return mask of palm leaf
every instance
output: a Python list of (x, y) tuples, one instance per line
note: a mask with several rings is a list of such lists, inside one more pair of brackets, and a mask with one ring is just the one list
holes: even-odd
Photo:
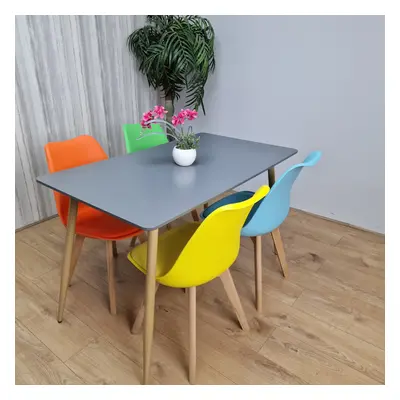
[(204, 93), (204, 88), (210, 72), (215, 71), (214, 42), (214, 31), (208, 19), (193, 15), (186, 16), (166, 15), (147, 16), (148, 25), (135, 31), (128, 37), (127, 42), (129, 50), (138, 60), (139, 70), (146, 76), (150, 86), (162, 89), (164, 95), (175, 99), (179, 98), (181, 92), (186, 89), (187, 97), (187, 105), (197, 109), (201, 106), (205, 114), (203, 101)]

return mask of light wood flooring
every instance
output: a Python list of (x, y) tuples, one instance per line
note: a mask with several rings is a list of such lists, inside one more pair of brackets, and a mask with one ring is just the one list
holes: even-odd
[[(197, 384), (383, 384), (385, 379), (384, 334), (384, 237), (325, 220), (293, 209), (281, 228), (289, 265), (289, 277), (283, 279), (269, 236), (263, 239), (263, 316), (257, 315), (254, 304), (253, 245), (250, 239), (243, 239), (240, 254), (231, 271), (251, 328), (250, 332), (242, 332), (218, 279), (198, 289), (197, 328)], [(130, 240), (118, 242), (117, 275), (118, 315), (110, 315), (108, 306), (105, 246), (103, 242), (87, 239), (68, 294), (63, 324), (56, 323), (56, 314), (65, 227), (55, 218), (16, 233), (16, 384), (139, 384), (142, 376), (142, 335), (131, 335), (129, 327), (144, 293), (144, 276), (131, 265), (126, 257)], [(188, 325), (187, 298), (182, 290), (160, 287), (156, 297), (155, 330), (151, 372), (153, 384), (188, 384)]]

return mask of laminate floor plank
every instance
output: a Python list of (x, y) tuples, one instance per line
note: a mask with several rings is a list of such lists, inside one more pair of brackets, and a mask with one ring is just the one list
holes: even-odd
[[(248, 238), (242, 238), (239, 256), (230, 269), (250, 327), (249, 333), (241, 329), (219, 279), (199, 287), (197, 291), (197, 384), (229, 385), (236, 384), (385, 384), (385, 236), (360, 230), (296, 210), (292, 210), (280, 229), (288, 262), (289, 276), (283, 278), (270, 235), (262, 238), (263, 313), (259, 314), (255, 308), (254, 258), (253, 242)], [(16, 233), (16, 384), (139, 384), (142, 376), (142, 334), (130, 334), (130, 327), (144, 295), (145, 277), (127, 261), (130, 239), (117, 242), (116, 273), (117, 315), (113, 316), (109, 313), (105, 244), (100, 240), (86, 239), (68, 292), (63, 323), (57, 324), (56, 317), (62, 256), (64, 248), (65, 228), (57, 217)], [(151, 374), (151, 384), (188, 384), (188, 307), (186, 295), (181, 289), (161, 287), (156, 296), (155, 326)], [(178, 225), (192, 220), (191, 213), (172, 223)]]

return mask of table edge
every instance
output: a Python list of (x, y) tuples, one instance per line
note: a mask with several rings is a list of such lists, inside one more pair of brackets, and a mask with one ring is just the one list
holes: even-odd
[[(169, 220), (162, 223), (162, 224), (150, 227), (145, 227), (135, 224), (130, 221), (99, 208), (93, 205), (68, 194), (49, 185), (40, 180), (49, 173), (45, 175), (42, 175), (36, 178), (36, 181), (40, 184), (50, 189), (67, 196), (79, 202), (87, 205), (93, 208), (119, 219), (120, 220), (131, 225), (139, 228), (145, 231), (149, 231), (158, 229), (168, 224), (185, 215), (195, 208), (197, 208), (201, 206), (209, 200), (215, 197), (205, 199), (191, 209), (182, 211), (183, 212)], [(259, 172), (240, 182), (234, 186), (228, 188), (221, 192), (215, 195), (217, 196), (245, 183), (281, 163), (298, 153), (298, 150), (293, 148), (285, 148), (293, 151), (288, 156), (278, 162), (263, 169)]]

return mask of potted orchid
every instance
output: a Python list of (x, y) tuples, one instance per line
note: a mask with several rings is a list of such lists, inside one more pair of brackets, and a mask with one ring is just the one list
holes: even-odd
[(196, 110), (187, 109), (183, 109), (176, 115), (172, 116), (171, 123), (165, 120), (168, 111), (162, 106), (156, 105), (154, 109), (144, 113), (141, 122), (142, 129), (141, 136), (138, 140), (146, 135), (161, 134), (154, 132), (146, 133), (146, 130), (150, 128), (153, 123), (160, 123), (166, 125), (166, 135), (170, 136), (177, 141), (172, 153), (175, 163), (181, 166), (188, 166), (192, 165), (196, 158), (197, 152), (196, 152), (199, 142), (199, 138), (193, 131), (192, 126), (189, 126), (186, 132), (184, 131), (183, 126), (186, 121), (191, 121), (197, 118), (198, 114)]

